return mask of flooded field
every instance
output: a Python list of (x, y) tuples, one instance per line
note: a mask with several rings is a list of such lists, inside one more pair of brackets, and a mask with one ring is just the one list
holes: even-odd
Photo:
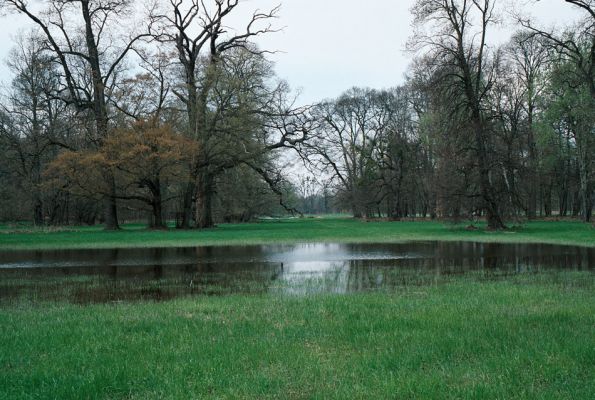
[(163, 300), (182, 296), (272, 292), (298, 295), (323, 292), (342, 293), (400, 288), (404, 286), (436, 284), (453, 278), (467, 275), (479, 279), (505, 279), (517, 275), (554, 274), (561, 271), (595, 271), (595, 248), (534, 244), (516, 244), (453, 242), (409, 242), (396, 244), (307, 244), (217, 247), (89, 250), (25, 251), (0, 253), (0, 302), (24, 301), (64, 301), (83, 303), (141, 300)]

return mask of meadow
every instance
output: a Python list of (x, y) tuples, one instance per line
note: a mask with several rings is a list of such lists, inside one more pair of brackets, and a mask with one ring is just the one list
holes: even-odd
[[(211, 295), (184, 296), (164, 301), (108, 301), (96, 304), (24, 298), (0, 304), (0, 399), (183, 399), (192, 398), (227, 399), (367, 399), (371, 398), (472, 399), (498, 398), (515, 399), (595, 399), (595, 275), (591, 269), (495, 274), (444, 275), (441, 279), (410, 279), (401, 286), (346, 294), (326, 293), (299, 295), (260, 292), (238, 294), (212, 290)], [(452, 225), (439, 222), (368, 222), (342, 218), (306, 218), (302, 219), (267, 220), (249, 224), (225, 224), (207, 231), (152, 231), (139, 224), (127, 224), (122, 231), (107, 232), (98, 227), (43, 229), (14, 225), (0, 227), (0, 249), (7, 251), (21, 249), (109, 248), (316, 242), (395, 242), (411, 240), (451, 240), (524, 243), (553, 243), (595, 247), (595, 228), (575, 221), (536, 221), (501, 232), (487, 232), (480, 223), (477, 229), (468, 229), (468, 224)], [(24, 283), (18, 279), (8, 285)]]
[(0, 398), (121, 399), (254, 398), (320, 399), (371, 398), (477, 399), (494, 398), (519, 399), (586, 399), (595, 397), (595, 287), (592, 273), (572, 276), (556, 283), (530, 280), (493, 282), (455, 281), (443, 285), (405, 288), (397, 291), (345, 295), (283, 296), (257, 295), (187, 298), (160, 303), (148, 302), (80, 306), (71, 304), (15, 305), (0, 309)]

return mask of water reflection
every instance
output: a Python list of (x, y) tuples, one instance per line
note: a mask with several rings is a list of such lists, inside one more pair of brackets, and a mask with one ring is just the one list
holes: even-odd
[(275, 292), (293, 294), (324, 292), (342, 293), (437, 283), (450, 277), (471, 274), (489, 279), (526, 274), (537, 274), (555, 271), (593, 271), (595, 267), (595, 248), (533, 244), (510, 244), (455, 242), (410, 242), (397, 244), (313, 244), (139, 249), (25, 251), (0, 253), (0, 301), (11, 301), (22, 297), (33, 301), (60, 300), (79, 302), (103, 302), (124, 300), (151, 299), (161, 300), (185, 295)]

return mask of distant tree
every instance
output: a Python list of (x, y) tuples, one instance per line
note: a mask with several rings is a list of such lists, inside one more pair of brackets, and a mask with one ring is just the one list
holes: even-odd
[(419, 144), (419, 167), (417, 185), (423, 194), (423, 204), (421, 212), (425, 217), (429, 212), (431, 218), (439, 217), (437, 203), (440, 185), (446, 181), (444, 179), (438, 180), (436, 175), (437, 169), (440, 132), (437, 115), (437, 93), (435, 89), (434, 74), (433, 68), (427, 68), (427, 61), (422, 57), (414, 59), (409, 68), (406, 85), (410, 106), (414, 115), (411, 122), (418, 138)]
[(411, 213), (416, 215), (418, 211), (423, 212), (424, 206), (416, 207), (420, 202), (425, 202), (423, 189), (421, 188), (423, 176), (420, 170), (424, 161), (424, 156), (421, 152), (419, 138), (415, 125), (415, 118), (409, 87), (398, 87), (387, 92), (381, 99), (381, 107), (391, 111), (389, 120), (378, 141), (378, 159), (382, 191), (381, 198), (387, 202), (387, 214), (390, 219), (397, 220)]
[[(227, 222), (246, 222), (251, 221), (261, 216), (275, 216), (284, 215), (288, 209), (297, 208), (291, 192), (287, 190), (289, 182), (281, 175), (280, 181), (274, 182), (274, 186), (280, 193), (275, 192), (256, 170), (246, 165), (242, 165), (235, 168), (226, 170), (218, 175), (216, 185), (216, 191), (214, 199), (214, 213), (217, 220)], [(280, 204), (280, 195), (284, 204)]]
[(383, 97), (388, 94), (369, 89), (352, 88), (334, 101), (327, 101), (317, 107), (316, 114), (319, 121), (318, 129), (312, 136), (310, 141), (304, 145), (306, 157), (320, 169), (332, 176), (339, 190), (339, 195), (349, 207), (355, 217), (371, 216), (380, 196), (378, 153), (382, 135), (388, 127), (392, 109), (382, 106)]

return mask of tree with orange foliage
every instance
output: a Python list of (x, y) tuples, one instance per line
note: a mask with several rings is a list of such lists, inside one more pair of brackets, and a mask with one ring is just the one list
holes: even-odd
[(152, 122), (142, 121), (122, 129), (115, 130), (108, 135), (101, 147), (93, 151), (63, 152), (50, 166), (46, 174), (61, 181), (62, 186), (76, 195), (101, 198), (112, 191), (106, 184), (102, 174), (105, 169), (110, 170), (116, 179), (116, 198), (123, 200), (136, 201), (151, 208), (153, 228), (162, 229), (166, 227), (162, 212), (164, 203), (171, 199), (166, 197), (167, 189), (175, 183), (184, 180), (188, 174), (192, 156), (197, 150), (196, 142), (176, 133), (169, 125), (158, 125)]

